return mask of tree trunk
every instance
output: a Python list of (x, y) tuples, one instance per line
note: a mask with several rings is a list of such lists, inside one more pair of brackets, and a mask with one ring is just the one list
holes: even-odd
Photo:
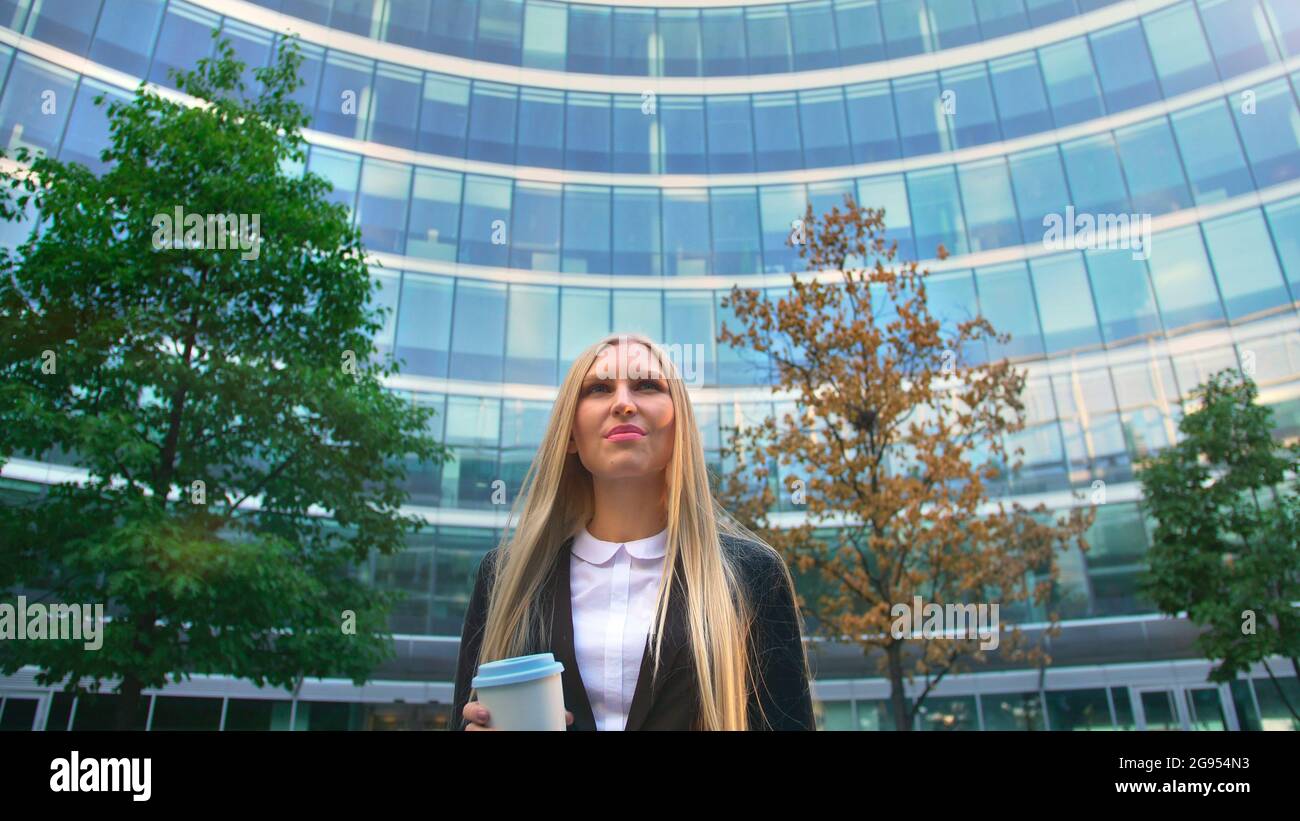
[(140, 701), (142, 686), (141, 680), (132, 673), (127, 673), (124, 678), (118, 697), (115, 721), (115, 729), (119, 731), (129, 731), (135, 729), (135, 719)]
[(891, 703), (896, 730), (911, 730), (911, 723), (904, 692), (904, 684), (902, 658), (902, 645), (898, 642), (891, 642), (886, 648), (888, 663), (889, 676), (891, 684)]

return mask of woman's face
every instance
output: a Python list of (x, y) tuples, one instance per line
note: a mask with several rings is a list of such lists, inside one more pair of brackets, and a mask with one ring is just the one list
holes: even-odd
[(598, 479), (641, 477), (664, 471), (672, 455), (674, 426), (674, 411), (665, 373), (652, 361), (649, 350), (642, 344), (630, 342), (606, 347), (596, 358), (581, 384), (568, 452), (578, 454), (583, 465)]

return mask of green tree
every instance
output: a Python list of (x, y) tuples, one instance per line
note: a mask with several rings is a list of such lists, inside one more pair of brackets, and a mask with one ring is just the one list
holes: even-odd
[(1300, 444), (1283, 445), (1272, 439), (1272, 410), (1256, 403), (1258, 391), (1252, 379), (1229, 369), (1215, 374), (1191, 393), (1197, 407), (1180, 420), (1181, 441), (1148, 460), (1138, 471), (1147, 505), (1157, 523), (1143, 590), (1165, 614), (1186, 611), (1190, 621), (1205, 629), (1196, 642), (1207, 658), (1221, 660), (1208, 677), (1213, 682), (1230, 682), (1256, 662), (1263, 663), (1279, 695), (1298, 722), (1300, 718), (1266, 661), (1271, 656), (1289, 657), (1300, 681), (1300, 613), (1294, 603), (1300, 600), (1300, 506), (1296, 496), (1296, 472), (1300, 464)]
[(382, 325), (360, 239), (344, 206), (328, 203), (329, 183), (316, 175), (288, 173), (304, 162), (306, 117), (291, 97), (302, 60), (296, 42), (280, 49), (272, 66), (254, 71), (254, 93), (228, 41), (219, 39), (216, 56), (175, 77), (184, 103), (138, 88), (132, 99), (108, 105), (111, 134), (104, 174), (19, 149), (17, 169), (5, 173), (3, 216), (11, 220), (33, 210), (42, 222), (24, 243), (0, 256), (0, 456), (40, 458), (61, 450), (89, 475), (84, 482), (55, 484), (26, 503), (0, 508), (0, 589), (30, 590), (65, 603), (103, 603), (112, 617), (99, 650), (85, 650), (82, 641), (0, 641), (0, 673), (37, 664), (43, 684), (68, 680), (66, 690), (119, 677), (117, 727), (131, 727), (142, 690), (197, 673), (221, 673), (288, 688), (307, 676), (345, 676), (360, 685), (391, 652), (386, 618), (394, 597), (349, 576), (348, 563), (399, 550), (420, 520), (401, 513), (406, 458), (441, 463), (449, 452), (426, 435), (430, 413), (382, 387), (397, 368), (371, 341)]

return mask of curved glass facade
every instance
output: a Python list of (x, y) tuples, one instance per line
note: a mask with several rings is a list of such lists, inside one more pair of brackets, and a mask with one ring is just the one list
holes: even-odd
[[(210, 31), (219, 26), (249, 65), (267, 65), (278, 43), (264, 10), (366, 37), (366, 48), (306, 37), (301, 103), (313, 114), (306, 168), (329, 179), (360, 227), (390, 318), (377, 343), (406, 362), (398, 391), (439, 411), (433, 432), (456, 450), (457, 461), (435, 468), (410, 465), (411, 506), (434, 524), (399, 556), (375, 559), (359, 572), (407, 595), (391, 625), (399, 634), (458, 635), (477, 561), (500, 535), (492, 482), (502, 479), (513, 499), (541, 436), (557, 382), (573, 356), (601, 333), (627, 329), (704, 350), (695, 404), (711, 466), (721, 472), (722, 427), (787, 409), (769, 399), (769, 363), (715, 341), (728, 314), (719, 302), (734, 283), (783, 294), (800, 257), (785, 243), (792, 219), (855, 198), (882, 208), (901, 257), (928, 260), (930, 305), (948, 323), (982, 313), (1012, 341), (965, 352), (974, 359), (1011, 358), (1028, 370), (1023, 464), (996, 492), (1061, 508), (1101, 480), (1111, 491), (1088, 538), (1093, 549), (1065, 557), (1056, 610), (1072, 620), (1150, 613), (1136, 590), (1151, 529), (1134, 478), (1134, 461), (1174, 440), (1183, 396), (1214, 370), (1248, 363), (1283, 431), (1300, 435), (1300, 8), (1290, 0), (1176, 0), (1141, 4), (1077, 0), (836, 0), (680, 9), (502, 0), (429, 4), (404, 0), (93, 0), (77, 4), (0, 0), (0, 138), (99, 168), (108, 128), (95, 94), (126, 97), (141, 78), (166, 86), (168, 69), (190, 66), (211, 49)], [(1044, 225), (1074, 212), (1152, 226), (1142, 254), (1126, 248), (1050, 246)], [(728, 78), (696, 94), (637, 92), (613, 75)], [(634, 20), (647, 57), (618, 38)], [(12, 246), (31, 223), (0, 226), (0, 240)], [(490, 74), (496, 63), (520, 67), (508, 83)], [(43, 90), (69, 103), (42, 114)], [(427, 59), (451, 54), (483, 72)], [(337, 104), (350, 91), (358, 103), (354, 114)], [(1037, 606), (1007, 618), (1042, 619)], [(799, 72), (821, 71), (810, 86)]]

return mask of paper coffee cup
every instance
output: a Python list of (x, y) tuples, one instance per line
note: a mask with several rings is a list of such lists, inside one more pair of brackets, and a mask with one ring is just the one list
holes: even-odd
[(471, 683), (477, 694), (477, 698), (489, 711), (491, 727), (504, 730), (562, 731), (567, 730), (561, 674), (564, 666), (548, 652), (499, 660), (482, 664)]

